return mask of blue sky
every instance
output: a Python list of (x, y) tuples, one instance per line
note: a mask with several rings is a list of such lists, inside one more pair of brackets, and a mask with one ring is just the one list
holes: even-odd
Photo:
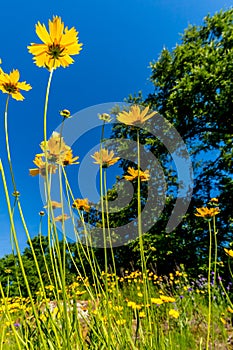
[[(13, 165), (17, 186), (21, 194), (21, 201), (31, 237), (38, 233), (39, 219), (38, 213), (42, 208), (43, 204), (41, 200), (38, 178), (33, 178), (28, 175), (28, 169), (33, 167), (32, 161), (35, 154), (39, 152), (39, 144), (43, 138), (43, 109), (45, 92), (48, 76), (48, 70), (36, 67), (32, 60), (32, 56), (27, 52), (27, 46), (32, 42), (39, 42), (34, 30), (37, 20), (47, 25), (48, 19), (55, 15), (59, 15), (68, 27), (74, 26), (79, 32), (79, 38), (83, 45), (83, 49), (79, 56), (74, 57), (76, 63), (65, 69), (61, 68), (56, 70), (52, 82), (48, 114), (48, 135), (57, 128), (60, 122), (59, 111), (64, 108), (70, 109), (73, 114), (85, 108), (98, 104), (116, 101), (121, 101), (131, 93), (142, 91), (144, 96), (153, 91), (153, 87), (149, 80), (150, 73), (149, 62), (157, 59), (163, 47), (171, 49), (180, 41), (180, 35), (189, 24), (201, 24), (204, 18), (208, 13), (213, 14), (222, 8), (227, 10), (233, 2), (229, 0), (122, 0), (86, 0), (46, 1), (42, 0), (37, 2), (25, 1), (13, 1), (1, 4), (0, 22), (1, 26), (1, 50), (0, 54), (4, 71), (8, 72), (14, 68), (20, 70), (21, 80), (25, 80), (32, 85), (32, 90), (24, 93), (25, 99), (22, 103), (11, 99), (9, 106), (9, 133)], [(0, 256), (11, 252), (9, 225), (2, 184), (0, 180), (0, 220), (1, 224), (0, 239)], [(0, 130), (0, 156), (3, 162), (11, 193), (10, 180), (5, 148), (3, 123), (6, 95), (0, 94), (0, 112), (2, 116), (2, 126)], [(25, 247), (26, 238), (18, 218), (16, 216), (16, 225), (21, 248)], [(79, 155), (85, 153), (85, 148), (81, 150)]]

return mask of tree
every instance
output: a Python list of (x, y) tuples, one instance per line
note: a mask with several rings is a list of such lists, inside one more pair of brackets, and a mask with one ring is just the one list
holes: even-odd
[[(205, 258), (208, 254), (208, 228), (203, 221), (194, 216), (195, 208), (206, 205), (212, 197), (218, 197), (221, 212), (217, 219), (218, 231), (218, 243), (220, 248), (232, 241), (233, 228), (232, 223), (233, 202), (232, 197), (233, 189), (232, 146), (233, 120), (232, 116), (233, 108), (233, 9), (226, 11), (221, 11), (213, 16), (206, 16), (201, 26), (188, 26), (181, 38), (181, 43), (171, 51), (163, 49), (158, 60), (151, 63), (150, 66), (152, 71), (150, 79), (154, 86), (154, 91), (144, 100), (141, 95), (129, 97), (128, 102), (149, 105), (152, 109), (157, 111), (174, 125), (187, 146), (193, 163), (194, 175), (194, 184), (192, 201), (186, 214), (181, 224), (168, 235), (165, 230), (166, 223), (170, 216), (176, 193), (176, 187), (179, 180), (174, 171), (169, 172), (171, 161), (168, 153), (160, 142), (142, 132), (140, 134), (141, 141), (160, 159), (163, 165), (168, 187), (172, 189), (167, 197), (167, 202), (162, 215), (156, 224), (144, 237), (147, 254), (148, 262), (155, 262), (163, 273), (181, 263), (197, 273), (199, 268), (204, 268), (206, 262)], [(114, 137), (134, 137), (127, 128), (121, 125), (117, 125), (114, 131)], [(131, 244), (133, 251), (137, 251), (137, 241)], [(224, 259), (223, 249), (219, 249), (220, 256)], [(127, 162), (122, 162), (123, 168), (127, 168)], [(153, 247), (153, 253), (149, 250)]]

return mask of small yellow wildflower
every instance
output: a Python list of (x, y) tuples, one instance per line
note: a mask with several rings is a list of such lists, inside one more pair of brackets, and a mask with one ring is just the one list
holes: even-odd
[(154, 304), (159, 304), (157, 305), (163, 304), (163, 300), (162, 300), (159, 298), (151, 298), (151, 303)]
[(73, 156), (72, 149), (69, 149), (65, 154), (62, 163), (65, 166), (74, 164), (78, 164), (80, 163), (76, 161), (80, 158), (78, 156), (74, 157)]
[(121, 319), (116, 321), (117, 325), (123, 325), (127, 322), (126, 321), (125, 319)]
[(139, 314), (140, 319), (141, 318), (145, 318), (146, 317), (146, 313), (144, 311), (140, 311)]
[(134, 105), (130, 108), (129, 112), (124, 111), (119, 113), (117, 116), (117, 119), (118, 121), (127, 125), (135, 125), (144, 123), (146, 121), (152, 117), (157, 113), (155, 112), (153, 112), (149, 114), (147, 114), (149, 110), (149, 107), (145, 107), (142, 111), (138, 105)]
[(83, 210), (87, 212), (91, 211), (90, 210), (90, 205), (88, 203), (88, 199), (86, 198), (82, 199), (77, 199), (73, 202), (72, 207), (77, 209), (79, 210)]
[(169, 316), (170, 316), (177, 319), (178, 318), (180, 314), (179, 311), (175, 310), (176, 309), (173, 309), (169, 310)]
[(64, 215), (60, 215), (54, 218), (54, 221), (57, 222), (59, 221), (62, 222), (70, 218), (67, 214), (62, 214)]
[(219, 208), (211, 208), (203, 207), (201, 208), (197, 208), (197, 213), (195, 213), (195, 217), (196, 216), (202, 217), (206, 219), (210, 219), (210, 218), (215, 216), (220, 213), (220, 212)]
[(228, 305), (227, 311), (231, 313), (233, 313), (233, 309), (229, 306)]
[(163, 295), (160, 296), (160, 297), (162, 301), (167, 302), (175, 302), (175, 298)]
[[(131, 181), (132, 181), (138, 178), (138, 169), (135, 170), (134, 168), (130, 167), (128, 167), (127, 171), (129, 175), (125, 175), (123, 176), (126, 180)], [(149, 180), (150, 179), (149, 170), (145, 170), (144, 172), (140, 170), (139, 171), (139, 176), (141, 181), (144, 182)]]
[[(52, 201), (50, 202), (51, 204), (52, 209), (61, 208), (62, 208), (62, 203), (56, 201)], [(45, 205), (44, 208), (48, 208), (48, 205)]]
[(12, 96), (15, 100), (22, 101), (24, 98), (22, 94), (21, 95), (20, 90), (29, 91), (32, 87), (24, 81), (25, 82), (19, 82), (20, 74), (18, 70), (16, 70), (18, 69), (14, 70), (9, 74), (5, 73), (1, 70), (0, 79), (0, 90), (4, 93), (6, 93)]
[(50, 70), (55, 69), (61, 66), (65, 68), (75, 61), (69, 56), (79, 54), (81, 50), (82, 44), (78, 42), (78, 33), (73, 26), (72, 29), (64, 28), (64, 24), (61, 20), (62, 17), (54, 16), (52, 21), (49, 19), (49, 33), (44, 25), (39, 22), (36, 25), (36, 33), (43, 43), (39, 44), (32, 43), (28, 48), (29, 52), (34, 55), (33, 59), (38, 67), (44, 67)]
[(93, 163), (97, 164), (102, 165), (103, 168), (106, 168), (110, 166), (115, 164), (120, 158), (121, 157), (115, 157), (114, 159), (114, 153), (111, 149), (110, 153), (107, 149), (102, 148), (98, 153), (98, 151), (94, 153), (91, 157), (95, 159), (95, 162)]
[(233, 250), (224, 248), (225, 253), (229, 256), (233, 258)]
[[(29, 172), (31, 176), (35, 176), (39, 174), (43, 177), (45, 177), (46, 173), (46, 163), (42, 160), (42, 156), (40, 155), (36, 155), (35, 159), (33, 160), (34, 164), (39, 168), (31, 169), (29, 169)], [(49, 173), (53, 174), (56, 173), (56, 169), (57, 169), (56, 165), (50, 164), (48, 164), (47, 168)]]

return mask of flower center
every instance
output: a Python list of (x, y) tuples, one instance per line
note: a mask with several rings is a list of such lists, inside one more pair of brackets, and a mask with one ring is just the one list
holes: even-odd
[(3, 84), (4, 89), (9, 93), (12, 94), (17, 92), (18, 90), (18, 88), (14, 85), (10, 83), (5, 83), (7, 84)]
[(64, 48), (61, 48), (59, 44), (54, 44), (53, 42), (53, 44), (48, 46), (48, 54), (54, 58), (55, 59), (57, 59), (62, 56), (62, 54), (64, 50)]

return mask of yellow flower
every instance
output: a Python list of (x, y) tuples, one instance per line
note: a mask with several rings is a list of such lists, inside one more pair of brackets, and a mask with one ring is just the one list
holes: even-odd
[[(62, 204), (59, 202), (55, 201), (51, 201), (51, 205), (52, 209), (61, 208), (62, 208)], [(44, 207), (44, 208), (48, 208), (48, 205), (47, 205), (45, 206)]]
[[(127, 171), (129, 175), (124, 175), (124, 178), (129, 181), (132, 181), (138, 178), (138, 168), (136, 171), (134, 168), (130, 167), (128, 167)], [(144, 182), (149, 180), (150, 179), (149, 170), (145, 170), (145, 172), (139, 170), (139, 176), (141, 181)]]
[(42, 154), (43, 156), (46, 152), (47, 158), (50, 162), (61, 162), (65, 159), (66, 152), (70, 150), (70, 147), (66, 145), (63, 138), (59, 133), (55, 132), (53, 132), (49, 140), (45, 142), (46, 141), (42, 141), (40, 144), (41, 148), (44, 153)]
[(219, 202), (218, 198), (211, 198), (210, 202), (214, 203), (218, 203)]
[(233, 250), (224, 248), (224, 250), (228, 256), (232, 257), (233, 259)]
[(142, 111), (138, 105), (133, 105), (130, 109), (130, 111), (128, 112), (124, 111), (119, 113), (117, 116), (117, 120), (127, 125), (135, 125), (144, 123), (144, 122), (152, 117), (157, 113), (155, 112), (153, 112), (147, 115), (148, 111), (149, 111), (149, 107), (144, 108)]
[(85, 210), (83, 211), (89, 212), (90, 210), (90, 205), (88, 203), (88, 199), (86, 198), (84, 199), (77, 199), (73, 202), (72, 207), (80, 210)]
[(78, 164), (80, 163), (76, 161), (80, 158), (78, 156), (74, 157), (73, 156), (72, 149), (69, 149), (65, 154), (62, 163), (65, 166), (74, 164)]
[(62, 214), (64, 215), (60, 215), (54, 218), (54, 221), (57, 222), (59, 221), (62, 222), (70, 218), (67, 214)]
[(145, 318), (146, 317), (146, 313), (144, 311), (140, 311), (139, 314), (140, 319), (141, 318)]
[(98, 152), (98, 151), (94, 153), (91, 157), (95, 159), (95, 162), (93, 163), (97, 164), (102, 165), (103, 168), (106, 168), (110, 166), (115, 164), (120, 158), (121, 157), (115, 157), (114, 159), (114, 153), (111, 149), (110, 153), (107, 149), (102, 148), (101, 151)]
[(34, 55), (33, 59), (38, 67), (44, 67), (50, 70), (55, 69), (61, 66), (65, 68), (75, 61), (69, 56), (79, 54), (82, 46), (82, 44), (78, 42), (78, 33), (74, 27), (70, 29), (64, 28), (64, 24), (61, 20), (62, 17), (54, 16), (52, 21), (49, 19), (49, 33), (47, 30), (45, 25), (38, 22), (36, 25), (36, 33), (43, 43), (39, 44), (33, 43), (28, 47), (29, 52)]
[(201, 208), (197, 208), (197, 213), (195, 213), (195, 217), (196, 216), (202, 217), (208, 219), (215, 216), (220, 213), (220, 212), (219, 208), (211, 208), (203, 207)]
[(167, 302), (175, 302), (175, 298), (163, 295), (160, 296), (160, 297), (162, 301)]
[(169, 310), (169, 316), (170, 316), (177, 319), (178, 318), (180, 314), (179, 311), (175, 310), (176, 309), (173, 309)]
[(154, 304), (159, 304), (157, 305), (163, 304), (163, 300), (162, 300), (159, 298), (151, 298), (151, 303)]
[(0, 90), (4, 93), (6, 93), (10, 95), (15, 99), (21, 101), (25, 98), (23, 96), (20, 92), (20, 90), (29, 91), (32, 87), (24, 81), (25, 82), (19, 82), (20, 74), (18, 70), (13, 70), (10, 74), (4, 73), (1, 69), (0, 80)]
[(125, 319), (119, 319), (121, 320), (116, 320), (117, 325), (123, 325), (127, 322), (126, 321)]
[[(42, 156), (37, 154), (33, 162), (39, 168), (29, 169), (29, 172), (31, 176), (35, 176), (39, 174), (44, 177), (45, 177), (46, 173), (46, 163), (42, 160)], [(47, 169), (48, 167), (48, 173), (54, 174), (56, 171), (56, 166), (51, 164), (48, 164)]]

